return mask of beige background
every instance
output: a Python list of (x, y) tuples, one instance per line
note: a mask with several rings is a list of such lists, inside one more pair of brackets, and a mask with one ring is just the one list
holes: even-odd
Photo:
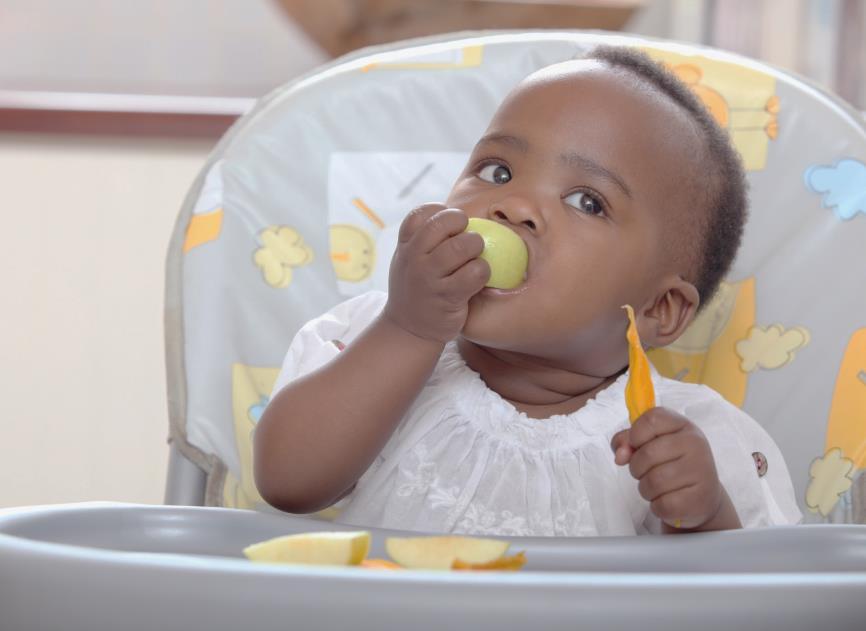
[[(0, 361), (0, 507), (94, 500), (162, 503), (167, 461), (167, 417), (162, 316), (165, 254), (178, 207), (216, 140), (141, 139), (0, 133)], [(146, 2), (105, 2), (101, 0), (1, 0), (0, 16), (0, 90), (95, 90), (255, 97), (326, 59), (268, 0), (150, 0)]]
[(0, 170), (3, 228), (0, 232), (0, 268), (2, 272), (2, 328), (0, 338), (0, 506), (93, 500), (113, 500), (153, 503), (162, 499), (167, 457), (167, 421), (162, 333), (163, 269), (166, 247), (180, 202), (210, 149), (210, 142), (93, 140), (85, 138), (1, 135), (0, 140)]

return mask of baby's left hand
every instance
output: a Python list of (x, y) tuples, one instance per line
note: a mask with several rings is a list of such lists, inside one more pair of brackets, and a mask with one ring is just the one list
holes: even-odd
[(649, 502), (652, 512), (672, 529), (703, 529), (715, 521), (727, 497), (719, 480), (709, 443), (699, 428), (686, 418), (666, 408), (656, 407), (641, 415), (629, 429), (623, 430), (614, 435), (611, 444), (617, 465), (628, 464), (631, 475), (639, 481), (639, 493)]

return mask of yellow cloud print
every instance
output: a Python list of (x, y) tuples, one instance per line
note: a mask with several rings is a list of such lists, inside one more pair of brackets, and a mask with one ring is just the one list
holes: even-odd
[(665, 50), (647, 48), (646, 53), (667, 65), (702, 101), (722, 128), (728, 131), (735, 146), (742, 156), (744, 166), (748, 171), (761, 170), (766, 166), (769, 141), (777, 139), (778, 133), (778, 116), (781, 102), (776, 94), (776, 81), (772, 75), (736, 64), (699, 55), (684, 55)]
[(824, 457), (815, 458), (810, 467), (810, 474), (811, 478), (806, 493), (806, 504), (810, 511), (826, 516), (830, 514), (840, 496), (848, 490), (852, 484), (851, 474), (854, 467), (854, 462), (843, 456), (841, 449), (835, 448), (828, 451)]
[(758, 326), (751, 327), (746, 338), (737, 342), (736, 351), (741, 360), (741, 369), (746, 372), (753, 372), (756, 368), (771, 369), (777, 369), (793, 361), (796, 351), (809, 343), (810, 337), (809, 333), (805, 328), (797, 327), (787, 330), (781, 325), (775, 324), (765, 328)]
[(360, 228), (347, 224), (332, 224), (330, 228), (330, 253), (333, 269), (338, 279), (350, 282), (360, 282), (369, 278), (373, 271), (376, 258), (376, 246), (371, 236)]
[(263, 245), (255, 252), (254, 259), (256, 264), (262, 271), (265, 282), (273, 288), (285, 288), (291, 283), (293, 268), (309, 264), (313, 258), (313, 251), (305, 244), (301, 235), (295, 230), (286, 226), (272, 226), (259, 233), (259, 238)]

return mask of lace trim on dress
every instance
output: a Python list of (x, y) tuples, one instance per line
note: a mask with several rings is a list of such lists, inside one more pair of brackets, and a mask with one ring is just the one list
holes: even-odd
[[(480, 431), (494, 438), (518, 445), (530, 451), (571, 451), (587, 442), (588, 438), (611, 435), (628, 417), (623, 395), (628, 373), (622, 375), (613, 383), (587, 402), (582, 408), (570, 414), (558, 414), (545, 419), (530, 418), (488, 387), (478, 373), (469, 368), (461, 356), (455, 342), (451, 342), (446, 347), (431, 381), (438, 393), (449, 393), (440, 403), (444, 408), (442, 418), (457, 416), (465, 418)], [(654, 373), (654, 381), (659, 382)]]

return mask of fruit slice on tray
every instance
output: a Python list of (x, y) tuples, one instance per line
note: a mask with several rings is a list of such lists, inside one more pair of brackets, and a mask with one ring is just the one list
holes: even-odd
[(370, 546), (371, 534), (365, 530), (356, 532), (325, 532), (307, 533), (278, 537), (248, 546), (243, 552), (252, 561), (272, 563), (288, 563), (349, 566), (358, 565), (365, 560)]
[(405, 568), (416, 569), (519, 569), (525, 561), (523, 553), (509, 557), (505, 556), (509, 546), (508, 542), (499, 540), (457, 536), (431, 536), (433, 537), (388, 538), (385, 543), (388, 554), (394, 561)]
[(385, 544), (390, 560), (378, 558), (367, 558), (372, 536), (366, 531), (352, 532), (320, 532), (281, 536), (248, 546), (243, 551), (246, 557), (255, 562), (322, 565), (355, 566), (373, 570), (434, 569), (445, 570), (518, 570), (527, 562), (523, 552), (507, 557), (509, 543), (501, 540), (456, 536), (435, 536), (400, 538), (394, 537), (386, 539)]

